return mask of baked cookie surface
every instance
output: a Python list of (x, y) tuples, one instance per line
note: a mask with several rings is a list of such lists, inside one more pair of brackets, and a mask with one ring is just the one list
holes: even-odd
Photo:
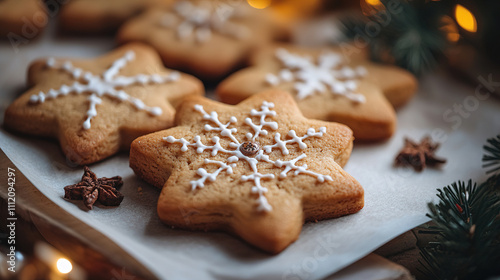
[(22, 41), (32, 39), (40, 34), (48, 23), (48, 18), (46, 8), (41, 0), (2, 0), (0, 3), (0, 38), (5, 37), (17, 42), (21, 39)]
[(279, 253), (298, 238), (304, 221), (312, 221), (337, 217), (357, 212), (364, 206), (363, 190), (359, 183), (342, 169), (350, 155), (353, 140), (352, 131), (344, 125), (307, 119), (302, 116), (293, 99), (288, 93), (276, 89), (256, 95), (233, 107), (200, 97), (189, 97), (179, 106), (176, 116), (176, 127), (140, 137), (131, 144), (130, 166), (139, 177), (162, 190), (158, 203), (158, 214), (161, 220), (171, 226), (193, 230), (221, 230), (235, 234), (256, 247), (272, 253)]
[(118, 32), (117, 39), (119, 43), (137, 41), (149, 44), (158, 51), (167, 67), (183, 70), (205, 79), (218, 79), (245, 62), (246, 58), (256, 47), (270, 42), (276, 31), (273, 27), (268, 11), (253, 9), (244, 1), (193, 1), (175, 1), (164, 8), (151, 9), (127, 22)]
[(30, 67), (28, 73), (28, 84), (31, 88), (11, 104), (6, 110), (4, 124), (7, 129), (32, 135), (54, 138), (58, 140), (68, 160), (81, 165), (92, 163), (110, 156), (121, 150), (128, 150), (133, 139), (142, 135), (171, 127), (174, 121), (175, 105), (184, 97), (190, 95), (202, 95), (204, 91), (202, 83), (194, 77), (164, 68), (157, 54), (150, 47), (139, 44), (129, 44), (100, 57), (92, 59), (68, 59), (52, 58), (35, 61)]
[(299, 107), (304, 115), (309, 118), (344, 123), (353, 129), (356, 139), (365, 140), (379, 140), (389, 138), (394, 132), (396, 125), (396, 117), (393, 106), (400, 106), (408, 101), (416, 90), (416, 80), (412, 75), (405, 71), (396, 67), (379, 65), (368, 62), (364, 54), (348, 56), (344, 55), (341, 50), (332, 48), (326, 49), (307, 48), (288, 45), (281, 45), (262, 49), (252, 59), (252, 67), (241, 70), (230, 76), (219, 84), (216, 90), (217, 98), (226, 103), (234, 104), (252, 95), (267, 89), (278, 88), (290, 92), (297, 101)]
[(150, 7), (164, 4), (165, 2), (169, 2), (172, 0), (83, 0), (71, 0), (63, 6), (59, 18), (59, 28), (64, 32), (72, 34), (76, 33), (81, 34), (107, 34), (115, 31), (128, 19), (139, 14), (141, 12)]

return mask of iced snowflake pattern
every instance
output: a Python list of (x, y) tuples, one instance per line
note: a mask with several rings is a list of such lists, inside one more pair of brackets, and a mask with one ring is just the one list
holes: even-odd
[[(263, 101), (259, 111), (252, 109), (248, 115), (260, 118), (258, 123), (254, 123), (250, 117), (244, 119), (244, 124), (250, 126), (254, 133), (246, 133), (246, 142), (240, 142), (234, 135), (238, 129), (231, 126), (237, 123), (236, 117), (232, 116), (226, 124), (219, 120), (218, 113), (214, 111), (209, 114), (205, 111), (202, 105), (195, 105), (194, 109), (202, 115), (203, 119), (211, 123), (204, 126), (204, 131), (218, 131), (221, 137), (225, 137), (230, 139), (229, 147), (225, 148), (221, 146), (220, 137), (215, 136), (211, 139), (212, 145), (202, 144), (200, 135), (195, 137), (192, 143), (183, 138), (177, 139), (172, 136), (162, 138), (167, 142), (181, 144), (181, 151), (185, 152), (191, 147), (195, 148), (197, 153), (202, 153), (209, 150), (212, 157), (220, 153), (228, 154), (230, 157), (225, 161), (205, 159), (203, 163), (217, 165), (218, 169), (210, 174), (205, 168), (200, 168), (196, 171), (200, 178), (190, 182), (192, 190), (205, 187), (207, 180), (213, 183), (222, 172), (232, 174), (237, 162), (246, 161), (251, 169), (251, 173), (241, 176), (241, 181), (252, 181), (254, 185), (251, 189), (251, 193), (258, 195), (256, 202), (258, 211), (271, 211), (272, 207), (266, 199), (265, 194), (269, 189), (261, 185), (261, 181), (275, 178), (275, 174), (264, 174), (259, 172), (258, 167), (259, 163), (269, 163), (282, 170), (278, 178), (285, 178), (291, 170), (295, 176), (302, 174), (313, 176), (320, 182), (327, 180), (332, 181), (330, 176), (317, 173), (309, 170), (307, 165), (297, 166), (297, 162), (306, 157), (305, 153), (290, 160), (271, 159), (268, 154), (275, 149), (279, 149), (282, 155), (288, 155), (289, 151), (286, 145), (297, 144), (301, 150), (308, 148), (304, 140), (311, 137), (322, 137), (326, 132), (326, 127), (320, 127), (318, 132), (313, 128), (309, 128), (304, 136), (299, 137), (293, 129), (288, 132), (289, 139), (282, 140), (279, 132), (274, 134), (274, 144), (261, 147), (257, 144), (259, 137), (269, 135), (268, 129), (274, 130), (278, 129), (278, 123), (273, 121), (267, 121), (266, 117), (276, 117), (276, 112), (270, 109), (274, 108), (274, 103)], [(252, 148), (259, 147), (258, 150), (244, 150), (248, 147)], [(255, 156), (247, 156), (252, 152)]]
[[(168, 28), (174, 28), (177, 24), (177, 35), (180, 39), (184, 39), (194, 34), (195, 40), (200, 43), (207, 42), (211, 37), (213, 32), (239, 39), (248, 37), (250, 31), (247, 27), (230, 21), (232, 18), (240, 16), (241, 12), (237, 7), (230, 7), (223, 5), (212, 7), (215, 4), (207, 1), (201, 2), (196, 5), (188, 1), (180, 1), (174, 5), (174, 10), (177, 15), (170, 13), (165, 13), (161, 20), (161, 26)], [(178, 19), (180, 16), (180, 24)]]
[(30, 103), (43, 103), (49, 99), (53, 99), (73, 93), (79, 94), (86, 93), (91, 94), (87, 99), (89, 103), (89, 108), (86, 114), (87, 117), (83, 124), (83, 128), (87, 130), (91, 128), (91, 120), (97, 116), (97, 111), (96, 106), (102, 103), (101, 97), (106, 96), (124, 102), (128, 102), (139, 110), (145, 111), (155, 116), (161, 115), (163, 110), (159, 107), (150, 107), (145, 105), (143, 101), (127, 94), (123, 89), (128, 86), (136, 84), (159, 84), (179, 80), (180, 74), (175, 71), (167, 75), (162, 75), (156, 74), (150, 75), (140, 74), (130, 77), (117, 75), (120, 70), (126, 67), (127, 63), (135, 59), (135, 53), (132, 51), (127, 51), (124, 56), (118, 59), (101, 75), (97, 75), (74, 66), (70, 61), (65, 61), (59, 64), (54, 58), (50, 58), (45, 62), (48, 68), (60, 70), (72, 76), (75, 80), (72, 85), (63, 85), (58, 89), (51, 89), (46, 93), (41, 91), (37, 94), (30, 96)]
[(368, 73), (362, 65), (354, 69), (346, 65), (340, 54), (329, 52), (321, 54), (318, 58), (318, 64), (314, 63), (312, 57), (293, 54), (283, 48), (279, 48), (276, 52), (276, 56), (280, 61), (284, 67), (277, 75), (270, 73), (266, 75), (266, 82), (272, 86), (276, 86), (284, 82), (294, 82), (294, 88), (297, 92), (297, 98), (300, 100), (318, 93), (324, 93), (328, 89), (334, 94), (343, 96), (355, 102), (360, 103), (365, 102), (365, 96), (356, 92), (357, 88), (357, 81)]

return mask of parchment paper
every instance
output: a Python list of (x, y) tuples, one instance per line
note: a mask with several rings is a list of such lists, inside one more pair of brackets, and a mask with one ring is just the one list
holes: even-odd
[[(361, 183), (365, 190), (365, 208), (356, 214), (337, 219), (304, 225), (300, 239), (279, 255), (271, 256), (251, 247), (238, 239), (222, 233), (204, 233), (172, 230), (161, 223), (156, 214), (156, 202), (160, 191), (139, 180), (128, 166), (128, 158), (125, 153), (91, 166), (98, 176), (122, 176), (125, 183), (121, 190), (125, 196), (123, 203), (117, 208), (97, 208), (86, 212), (81, 201), (69, 202), (63, 199), (63, 187), (78, 181), (82, 174), (82, 169), (68, 166), (57, 144), (50, 141), (23, 137), (0, 130), (0, 147), (11, 160), (43, 194), (80, 220), (96, 228), (134, 256), (160, 278), (175, 279), (317, 279), (325, 277), (356, 261), (391, 239), (412, 228), (426, 222), (427, 203), (435, 198), (436, 189), (459, 179), (484, 179), (484, 172), (481, 167), (482, 146), (487, 138), (500, 133), (500, 102), (492, 96), (483, 101), (474, 96), (474, 88), (454, 81), (445, 74), (441, 73), (423, 79), (417, 97), (398, 112), (398, 131), (388, 142), (369, 144), (356, 143), (350, 160), (345, 169)], [(91, 57), (104, 53), (114, 47), (111, 40), (64, 40), (56, 38), (49, 32), (40, 40), (22, 48), (17, 53), (5, 42), (0, 45), (0, 64), (2, 71), (0, 79), (2, 123), (5, 107), (23, 90), (28, 63), (37, 57), (52, 56), (68, 56)], [(449, 160), (441, 170), (427, 169), (420, 174), (408, 169), (396, 169), (392, 166), (395, 155), (402, 146), (404, 135), (417, 140), (427, 134), (444, 143), (437, 154)], [(455, 104), (464, 106), (462, 114), (453, 112)]]

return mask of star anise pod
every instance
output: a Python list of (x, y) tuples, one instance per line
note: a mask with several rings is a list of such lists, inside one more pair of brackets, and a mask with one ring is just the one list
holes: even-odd
[(84, 173), (80, 182), (76, 184), (64, 187), (65, 192), (64, 199), (77, 200), (83, 199), (84, 204), (88, 209), (92, 210), (94, 204), (97, 200), (102, 204), (108, 206), (118, 206), (122, 201), (124, 197), (117, 189), (123, 185), (122, 177), (118, 176), (110, 178), (102, 177), (104, 178), (98, 178), (86, 165), (84, 168)]
[(438, 143), (432, 143), (431, 138), (427, 136), (422, 139), (420, 143), (416, 143), (409, 139), (405, 137), (405, 145), (401, 151), (400, 151), (395, 160), (395, 166), (412, 166), (415, 170), (420, 172), (427, 166), (434, 167), (445, 163), (446, 159), (439, 158), (434, 155), (435, 151), (439, 148), (440, 144)]

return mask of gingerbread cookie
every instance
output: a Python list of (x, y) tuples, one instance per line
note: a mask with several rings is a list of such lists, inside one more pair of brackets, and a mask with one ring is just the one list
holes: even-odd
[(16, 45), (27, 41), (41, 34), (48, 22), (48, 18), (45, 6), (41, 0), (2, 0), (0, 3), (0, 38), (4, 37), (10, 40), (12, 44)]
[(59, 23), (59, 28), (64, 32), (72, 34), (76, 33), (83, 34), (105, 34), (114, 32), (128, 19), (136, 15), (150, 7), (161, 5), (170, 0), (83, 0), (70, 0), (63, 8), (60, 14)]
[(292, 97), (284, 91), (272, 90), (250, 97), (236, 106), (226, 105), (200, 97), (189, 97), (179, 106), (176, 116), (176, 127), (137, 138), (131, 145), (130, 166), (139, 177), (162, 190), (158, 203), (158, 213), (161, 220), (171, 226), (193, 230), (223, 230), (234, 234), (265, 251), (278, 254), (299, 237), (303, 222), (339, 217), (359, 211), (364, 205), (363, 190), (359, 183), (341, 168), (349, 158), (353, 143), (352, 131), (346, 126), (341, 124), (307, 119), (303, 117)]
[(141, 135), (172, 127), (175, 113), (174, 107), (184, 97), (190, 95), (202, 95), (204, 91), (202, 83), (194, 77), (163, 68), (161, 61), (152, 48), (139, 44), (130, 44), (95, 59), (58, 59), (52, 58), (35, 61), (31, 66), (28, 73), (28, 83), (31, 88), (8, 107), (5, 114), (4, 124), (6, 128), (28, 134), (54, 138), (58, 139), (64, 153), (69, 160), (81, 165), (96, 162), (112, 155), (120, 150), (128, 150), (132, 140)]
[(278, 88), (289, 91), (295, 98), (302, 112), (306, 117), (317, 119), (344, 123), (353, 129), (355, 137), (362, 140), (377, 140), (389, 138), (393, 134), (396, 124), (396, 118), (395, 113), (389, 101), (398, 106), (406, 102), (412, 95), (416, 87), (415, 77), (403, 70), (395, 67), (378, 65), (367, 62), (365, 56), (355, 57), (346, 57), (337, 49), (312, 49), (286, 45), (264, 49), (253, 57), (252, 61), (253, 67), (241, 70), (227, 78), (217, 87), (216, 92), (219, 99), (225, 103), (234, 104), (258, 92), (271, 88)]
[(184, 70), (203, 78), (212, 79), (220, 78), (244, 62), (249, 53), (256, 47), (270, 41), (275, 33), (268, 11), (253, 9), (245, 1), (191, 1), (184, 0), (175, 2), (163, 9), (154, 8), (125, 23), (118, 33), (117, 40), (121, 43), (136, 41), (144, 42), (154, 47), (159, 53), (167, 67)]

